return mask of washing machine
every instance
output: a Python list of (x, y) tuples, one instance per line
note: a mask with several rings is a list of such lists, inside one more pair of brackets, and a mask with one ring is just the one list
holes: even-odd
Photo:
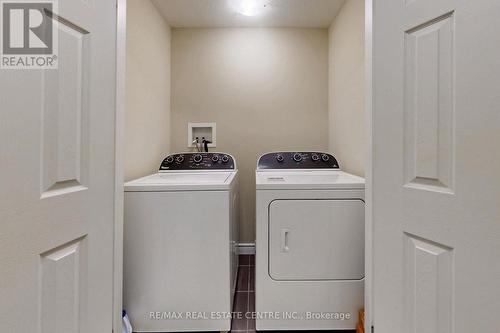
[(231, 155), (223, 153), (181, 153), (167, 156), (162, 162), (158, 173), (125, 183), (124, 206), (124, 271), (123, 302), (135, 332), (218, 331), (230, 331), (231, 318), (227, 314), (231, 312), (236, 282), (238, 259), (237, 247), (238, 227), (238, 186), (236, 162)]
[(256, 175), (256, 330), (348, 330), (356, 328), (359, 310), (364, 307), (364, 179), (341, 171), (337, 160), (330, 154), (322, 152), (276, 152), (263, 155), (258, 161)]

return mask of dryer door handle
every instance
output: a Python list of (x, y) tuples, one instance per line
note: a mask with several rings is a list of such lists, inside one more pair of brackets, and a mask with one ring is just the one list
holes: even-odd
[(290, 229), (286, 228), (285, 229), (281, 229), (281, 252), (289, 252), (290, 249), (288, 245), (288, 238), (290, 231)]

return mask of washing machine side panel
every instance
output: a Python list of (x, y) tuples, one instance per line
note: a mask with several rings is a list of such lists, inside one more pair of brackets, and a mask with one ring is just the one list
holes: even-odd
[[(364, 306), (364, 280), (342, 281), (327, 280), (305, 281), (279, 281), (272, 279), (269, 273), (268, 222), (268, 207), (274, 200), (287, 199), (331, 199), (354, 198), (364, 200), (364, 190), (256, 190), (256, 310), (259, 316), (256, 321), (256, 330), (282, 330), (355, 329), (357, 320), (357, 311)], [(307, 315), (313, 316), (321, 313), (337, 314), (349, 317), (343, 320), (331, 319), (311, 320)], [(267, 318), (269, 313), (277, 314), (279, 318)], [(290, 316), (302, 316), (302, 318), (290, 318)]]
[[(186, 318), (187, 313), (197, 312), (230, 311), (230, 253), (228, 249), (230, 240), (229, 227), (229, 191), (188, 191), (184, 192), (125, 192), (124, 238), (124, 306), (130, 316), (135, 332), (206, 330), (230, 330), (230, 320), (198, 320)], [(150, 319), (151, 312), (169, 313), (173, 311), (183, 313), (183, 319)]]
[(236, 174), (231, 186), (228, 197), (229, 213), (229, 233), (230, 237), (229, 242), (229, 254), (231, 266), (230, 267), (230, 287), (231, 293), (230, 297), (231, 309), (233, 309), (234, 294), (236, 291), (237, 277), (239, 261), (239, 228), (240, 221), (239, 216), (239, 180)]

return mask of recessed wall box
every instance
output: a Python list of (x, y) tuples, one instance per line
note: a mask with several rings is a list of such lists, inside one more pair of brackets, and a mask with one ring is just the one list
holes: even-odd
[(188, 139), (187, 147), (194, 147), (193, 141), (198, 138), (200, 143), (202, 142), (202, 138), (211, 142), (208, 145), (208, 147), (216, 147), (216, 123), (194, 123), (188, 122), (188, 134), (187, 141)]

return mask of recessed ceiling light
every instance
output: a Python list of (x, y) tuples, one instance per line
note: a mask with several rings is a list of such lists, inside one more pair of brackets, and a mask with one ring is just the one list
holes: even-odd
[(265, 10), (267, 6), (268, 0), (229, 0), (230, 5), (234, 11), (242, 15), (251, 17), (252, 16), (256, 16), (260, 14)]

